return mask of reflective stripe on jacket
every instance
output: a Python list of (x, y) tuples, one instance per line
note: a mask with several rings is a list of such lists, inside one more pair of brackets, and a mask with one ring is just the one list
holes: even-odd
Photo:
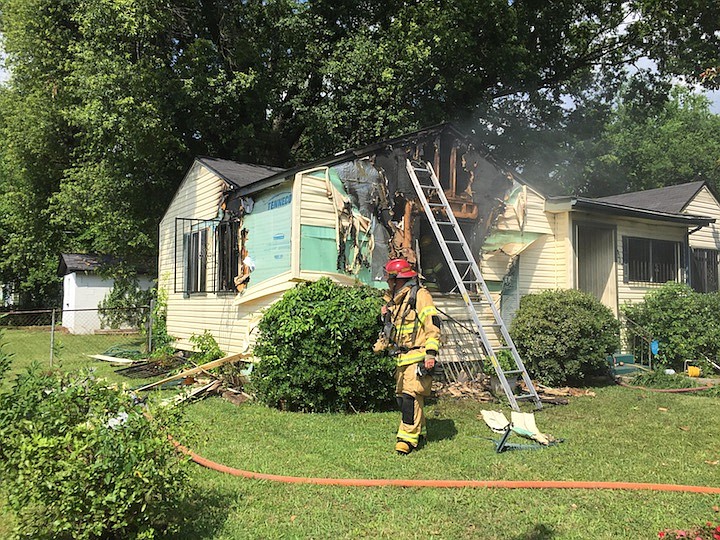
[(415, 310), (410, 304), (411, 288), (418, 285), (413, 281), (409, 281), (395, 296), (391, 303), (388, 293), (385, 298), (388, 303), (393, 325), (393, 335), (390, 340), (391, 347), (397, 348), (396, 362), (398, 366), (406, 365), (423, 361), (427, 351), (439, 351), (440, 328), (434, 324), (433, 317), (438, 313), (430, 294), (424, 287), (418, 287), (415, 299)]

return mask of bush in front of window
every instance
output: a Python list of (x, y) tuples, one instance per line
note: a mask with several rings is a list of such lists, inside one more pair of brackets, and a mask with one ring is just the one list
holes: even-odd
[(715, 360), (720, 357), (720, 326), (717, 322), (720, 315), (720, 293), (698, 293), (686, 284), (670, 282), (647, 294), (643, 302), (632, 305), (625, 305), (622, 310), (628, 322), (627, 327), (628, 335), (641, 334), (646, 341), (657, 340), (659, 344), (659, 354), (654, 360), (660, 365), (682, 372), (686, 360), (703, 363), (705, 357)]
[(346, 287), (335, 284), (327, 277), (313, 283), (302, 283), (286, 293), (282, 299), (268, 309), (259, 324), (259, 334), (254, 353), (260, 360), (253, 370), (251, 384), (259, 399), (271, 406), (293, 411), (318, 412), (342, 412), (375, 410), (383, 408), (392, 402), (394, 391), (393, 371), (395, 362), (386, 356), (377, 356), (371, 351), (380, 329), (379, 314), (382, 301), (377, 290), (364, 286)]
[(531, 377), (549, 385), (582, 384), (589, 376), (602, 375), (608, 371), (606, 358), (620, 347), (619, 324), (611, 311), (592, 295), (576, 290), (549, 290), (524, 296), (511, 326), (511, 335)]

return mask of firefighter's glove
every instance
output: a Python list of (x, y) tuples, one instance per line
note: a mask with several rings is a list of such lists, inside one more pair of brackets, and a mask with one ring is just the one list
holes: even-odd
[(432, 372), (435, 366), (436, 362), (436, 358), (435, 354), (426, 354), (424, 362), (424, 366), (427, 371)]
[(426, 355), (424, 361), (417, 364), (417, 374), (420, 376), (432, 375), (436, 364), (436, 355), (435, 351), (429, 352)]

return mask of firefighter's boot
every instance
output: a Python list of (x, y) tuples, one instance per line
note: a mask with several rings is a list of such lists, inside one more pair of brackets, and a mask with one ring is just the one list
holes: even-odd
[(406, 441), (398, 440), (395, 446), (395, 449), (397, 453), (402, 455), (406, 455), (410, 453), (412, 449), (412, 446), (408, 443)]

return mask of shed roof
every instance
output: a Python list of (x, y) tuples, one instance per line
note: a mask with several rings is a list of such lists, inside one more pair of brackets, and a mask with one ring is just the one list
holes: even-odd
[(683, 212), (689, 203), (706, 184), (703, 180), (689, 183), (646, 190), (599, 198), (597, 200), (609, 203), (662, 212), (673, 213), (679, 213)]
[[(114, 256), (93, 254), (65, 253), (61, 253), (57, 273), (58, 276), (63, 276), (75, 272), (95, 272), (105, 267), (119, 264), (124, 261)], [(141, 259), (133, 262), (135, 268), (139, 275), (152, 275), (154, 272), (151, 260)]]
[(95, 272), (103, 266), (117, 261), (113, 257), (91, 254), (61, 253), (60, 258), (57, 275), (62, 276), (78, 271), (89, 272)]

